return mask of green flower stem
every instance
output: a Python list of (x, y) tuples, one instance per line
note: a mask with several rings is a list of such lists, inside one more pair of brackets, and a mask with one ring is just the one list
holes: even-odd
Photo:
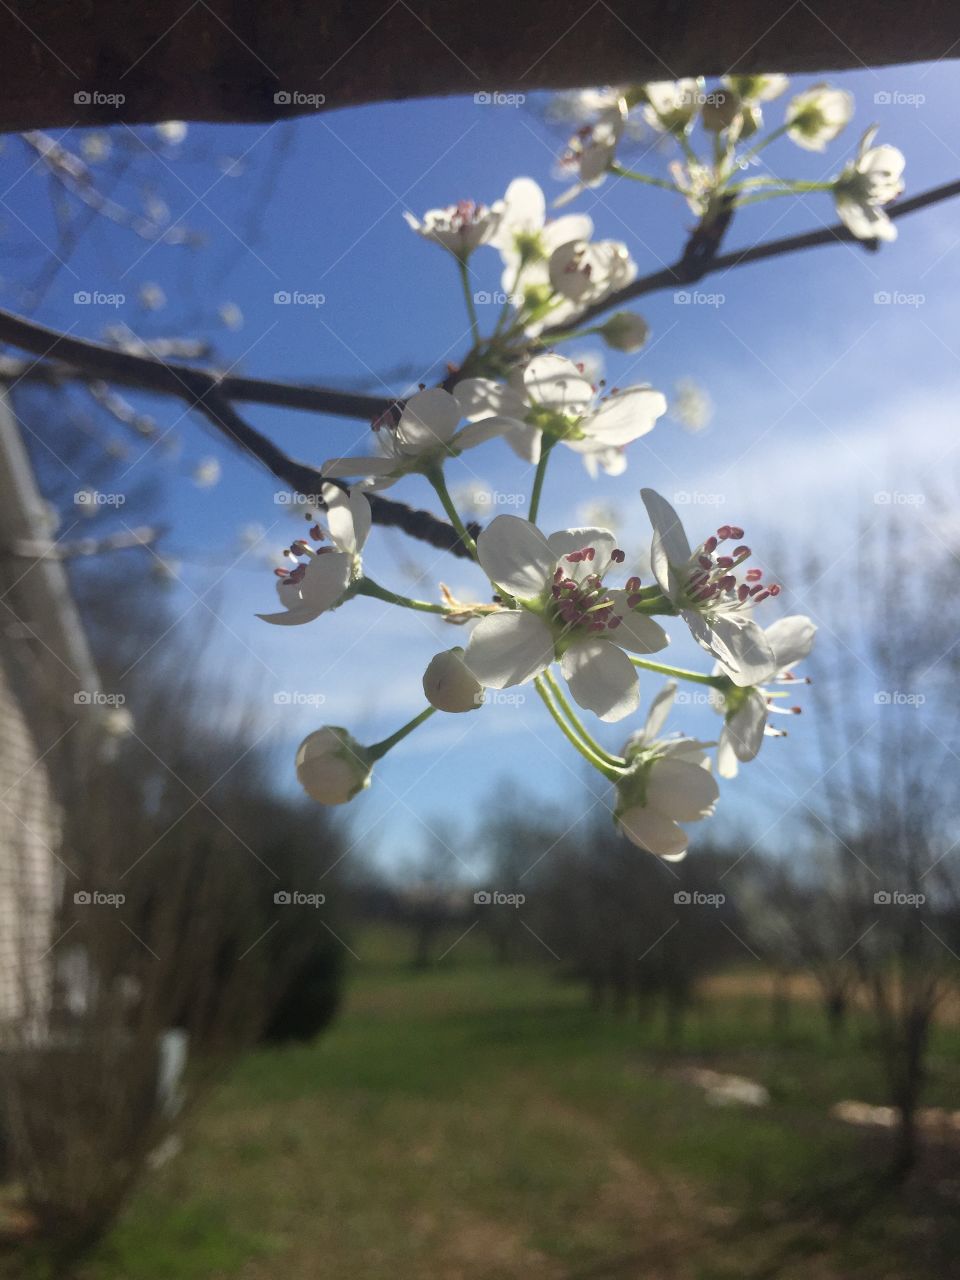
[(432, 706), (428, 706), (418, 715), (394, 733), (380, 742), (372, 745), (366, 749), (369, 756), (374, 762), (381, 759), (390, 749), (401, 741), (422, 723), (435, 713), (437, 709)]
[(548, 667), (543, 677), (558, 705), (569, 721), (572, 727), (587, 746), (610, 765), (621, 769), (626, 767), (625, 759), (607, 752), (592, 736), (584, 725), (566, 697), (559, 682)]
[(477, 549), (475, 541), (468, 531), (457, 511), (448, 491), (441, 468), (437, 467), (425, 473), (428, 480), (433, 486), (448, 517), (459, 535), (461, 540), (473, 558), (477, 560)]
[(585, 743), (578, 736), (562, 715), (553, 698), (548, 686), (541, 675), (534, 680), (535, 688), (558, 726), (577, 751), (595, 768), (611, 781), (616, 782), (624, 771), (609, 765)]
[(479, 324), (469, 278), (469, 269), (466, 259), (458, 259), (458, 265), (467, 311), (469, 317), (473, 343), (475, 348), (480, 346), (480, 337)]
[(790, 182), (788, 186), (762, 192), (737, 200), (737, 207), (741, 208), (777, 197), (823, 191), (832, 192), (835, 187), (835, 182)]
[(672, 182), (628, 169), (615, 162), (610, 167), (610, 172), (616, 175), (645, 184), (676, 192), (679, 188)]
[(531, 496), (528, 515), (529, 522), (534, 523), (538, 515), (540, 501), (549, 458), (554, 442), (543, 436), (541, 444), (541, 452), (536, 471)]
[(787, 133), (790, 127), (790, 123), (785, 123), (773, 131), (743, 154), (740, 160), (747, 162), (756, 157), (762, 150)]
[(635, 666), (681, 680), (703, 684), (719, 689), (724, 688), (728, 682), (728, 678), (722, 675), (713, 676), (643, 659), (631, 654), (630, 659)]
[(441, 615), (445, 615), (454, 612), (449, 606), (411, 598), (394, 592), (364, 576), (356, 586), (355, 590), (356, 594), (370, 597), (409, 609)]

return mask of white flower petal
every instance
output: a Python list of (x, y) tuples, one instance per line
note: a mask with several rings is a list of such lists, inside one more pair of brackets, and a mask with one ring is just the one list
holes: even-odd
[(777, 620), (765, 629), (765, 635), (774, 652), (777, 670), (781, 671), (791, 667), (808, 656), (812, 649), (817, 629), (816, 624), (806, 615), (791, 615)]
[(461, 407), (457, 399), (442, 388), (431, 388), (414, 394), (407, 402), (396, 430), (396, 438), (405, 449), (415, 453), (446, 443), (452, 436), (462, 416)]
[(721, 732), (717, 752), (717, 770), (720, 776), (726, 779), (731, 779), (737, 776), (739, 768), (736, 752), (725, 724)]
[[(709, 650), (716, 656), (733, 682), (740, 687), (761, 685), (774, 676), (777, 668), (774, 651), (762, 629), (751, 619), (722, 616), (708, 620), (710, 637)], [(695, 638), (700, 642), (700, 636), (694, 631)]]
[(536, 427), (526, 424), (516, 424), (508, 423), (504, 430), (504, 436), (507, 442), (516, 454), (522, 459), (532, 464), (537, 464), (540, 460), (542, 448), (542, 432)]
[(563, 357), (551, 354), (533, 358), (526, 366), (524, 372), (524, 384), (529, 403), (570, 415), (581, 416), (593, 398), (593, 388), (571, 361)]
[(669, 637), (662, 627), (651, 617), (631, 610), (627, 604), (629, 593), (622, 590), (608, 591), (608, 598), (614, 602), (614, 613), (622, 619), (620, 625), (609, 633), (612, 640), (623, 648), (636, 653), (653, 653), (665, 648), (669, 643)]
[(510, 594), (521, 599), (531, 599), (539, 596), (552, 576), (556, 563), (556, 556), (546, 538), (532, 523), (512, 515), (499, 515), (480, 534), (477, 541), (478, 555), (481, 566), (492, 581)]
[(684, 857), (689, 843), (689, 836), (675, 823), (658, 813), (641, 806), (634, 806), (619, 815), (618, 822), (626, 837), (637, 846), (668, 861), (679, 861)]
[(590, 639), (573, 644), (566, 652), (561, 661), (561, 669), (576, 702), (582, 707), (595, 713), (602, 721), (615, 722), (636, 711), (639, 704), (639, 689), (636, 671), (626, 654), (615, 645), (606, 640)]
[(678, 686), (675, 681), (668, 681), (657, 694), (651, 703), (646, 719), (642, 735), (644, 741), (649, 742), (657, 738), (665, 726), (674, 702)]
[(674, 758), (665, 758), (656, 760), (651, 768), (647, 783), (647, 806), (675, 821), (697, 821), (711, 814), (719, 796), (719, 788), (711, 773), (698, 765)]
[(624, 389), (603, 401), (597, 411), (581, 420), (580, 427), (592, 440), (608, 446), (624, 446), (648, 433), (667, 409), (666, 399), (662, 393), (647, 386), (637, 386)]
[(680, 518), (670, 504), (653, 489), (643, 488), (640, 493), (653, 529), (653, 537), (651, 549), (651, 565), (657, 581), (663, 591), (672, 598), (678, 587), (677, 575), (673, 570), (687, 564), (692, 554), (691, 549)]
[(596, 553), (594, 559), (575, 563), (564, 561), (563, 566), (566, 576), (578, 581), (592, 574), (603, 574), (610, 560), (610, 555), (616, 545), (615, 535), (608, 530), (596, 526), (557, 531), (549, 535), (547, 539), (556, 562), (571, 554), (590, 546), (594, 547)]
[(322, 474), (334, 478), (375, 477), (389, 477), (398, 467), (398, 460), (374, 456), (353, 456), (328, 459), (321, 468)]
[(468, 378), (456, 384), (452, 392), (468, 421), (474, 422), (491, 417), (512, 419), (522, 423), (527, 410), (523, 395), (509, 384), (486, 378)]
[(735, 713), (727, 718), (724, 728), (724, 735), (739, 760), (746, 763), (754, 759), (761, 747), (768, 714), (766, 699), (757, 689), (751, 689), (742, 704)]
[(529, 682), (542, 672), (554, 658), (553, 641), (550, 631), (540, 618), (524, 610), (504, 610), (481, 619), (474, 629), (465, 653), (465, 664), (483, 686), (499, 689)]

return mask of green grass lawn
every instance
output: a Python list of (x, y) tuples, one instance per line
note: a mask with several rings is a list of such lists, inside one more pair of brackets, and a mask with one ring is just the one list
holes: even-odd
[[(690, 1021), (682, 1045), (667, 1046), (662, 1027), (589, 1012), (579, 989), (560, 984), (548, 970), (492, 966), (478, 947), (458, 948), (434, 971), (414, 975), (378, 944), (359, 949), (370, 959), (352, 977), (345, 1011), (316, 1046), (251, 1054), (213, 1095), (185, 1134), (185, 1153), (146, 1181), (115, 1231), (78, 1273), (82, 1280), (327, 1280), (372, 1280), (591, 1277), (691, 1280), (946, 1277), (956, 1256), (960, 1161), (957, 1151), (932, 1151), (914, 1187), (891, 1198), (876, 1188), (885, 1152), (883, 1140), (832, 1122), (825, 1112), (839, 1098), (883, 1101), (883, 1083), (856, 1027), (841, 1048), (829, 1043), (815, 1008), (797, 1009), (788, 1041), (774, 1042), (763, 1001), (714, 1000)], [(720, 1108), (671, 1072), (690, 1061), (748, 1075), (768, 1086), (773, 1101), (766, 1109)], [(928, 1102), (957, 1106), (960, 1068), (956, 1034), (940, 1034)]]

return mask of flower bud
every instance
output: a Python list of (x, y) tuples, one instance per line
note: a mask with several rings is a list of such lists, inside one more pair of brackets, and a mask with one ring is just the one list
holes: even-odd
[(739, 95), (731, 89), (717, 88), (708, 95), (701, 110), (701, 117), (704, 128), (711, 132), (718, 133), (731, 127), (736, 121), (741, 109), (741, 101)]
[(649, 336), (649, 327), (644, 319), (636, 313), (622, 311), (616, 313), (608, 319), (601, 329), (605, 342), (613, 349), (628, 353), (636, 352), (645, 344)]
[(483, 688), (463, 661), (464, 648), (456, 647), (436, 655), (429, 664), (423, 676), (423, 687), (426, 698), (433, 706), (442, 711), (454, 713), (470, 711), (479, 708), (483, 700)]
[(343, 728), (326, 726), (307, 736), (297, 749), (296, 768), (299, 782), (310, 798), (324, 805), (346, 804), (370, 784), (372, 765), (366, 749)]

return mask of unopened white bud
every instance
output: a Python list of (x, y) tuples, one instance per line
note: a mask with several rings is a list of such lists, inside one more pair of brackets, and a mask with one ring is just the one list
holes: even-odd
[(465, 712), (477, 709), (483, 702), (483, 688), (463, 660), (464, 648), (456, 647), (436, 655), (429, 664), (423, 676), (423, 687), (425, 695), (431, 705), (442, 711), (453, 713)]
[(310, 798), (324, 805), (346, 804), (370, 784), (372, 765), (366, 749), (343, 728), (326, 726), (308, 735), (299, 746), (296, 757), (296, 769), (299, 782)]

